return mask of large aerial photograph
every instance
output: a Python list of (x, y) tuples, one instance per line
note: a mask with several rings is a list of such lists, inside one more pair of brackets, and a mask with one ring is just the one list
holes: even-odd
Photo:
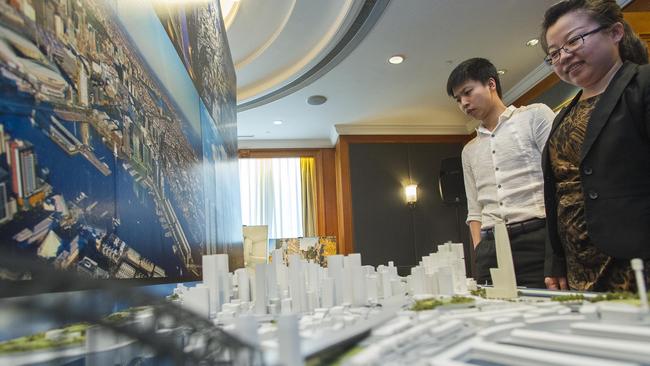
[[(199, 118), (200, 101), (189, 101), (196, 111), (190, 112), (163, 81), (165, 77), (151, 63), (153, 58), (134, 43), (133, 34), (118, 15), (119, 2), (99, 0), (0, 0), (0, 245), (5, 252), (24, 255), (62, 270), (72, 270), (98, 279), (167, 277), (172, 278), (197, 277), (200, 272), (200, 255), (206, 251), (206, 235), (217, 230), (206, 228), (203, 155), (205, 150), (201, 138), (201, 119), (217, 125), (209, 150), (225, 150), (235, 139), (219, 136), (229, 129), (236, 134), (234, 96), (234, 73), (210, 71), (193, 58), (212, 57), (200, 46), (187, 63), (181, 46), (166, 37), (169, 49), (178, 49), (179, 67), (168, 72), (188, 74), (192, 80), (210, 84), (197, 87), (213, 118)], [(30, 273), (0, 270), (0, 279), (9, 280), (29, 279)], [(191, 16), (215, 16), (217, 5)], [(232, 156), (224, 152), (210, 157), (225, 160)], [(194, 30), (191, 38), (200, 43), (201, 32)], [(166, 23), (158, 19), (161, 30)]]
[[(236, 154), (236, 80), (226, 36), (225, 28), (220, 15), (220, 7), (216, 1), (199, 7), (188, 2), (157, 2), (155, 8), (158, 15), (166, 31), (185, 67), (216, 125), (219, 133), (226, 143), (225, 147), (230, 155)], [(214, 65), (222, 65), (225, 67), (214, 67)]]

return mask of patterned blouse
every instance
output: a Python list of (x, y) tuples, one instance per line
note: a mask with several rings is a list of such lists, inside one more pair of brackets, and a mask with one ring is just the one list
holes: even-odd
[[(556, 183), (557, 218), (558, 232), (566, 257), (568, 282), (571, 289), (583, 291), (636, 291), (636, 282), (629, 260), (610, 257), (595, 246), (589, 237), (585, 214), (585, 207), (579, 168), (581, 150), (590, 116), (600, 96), (599, 95), (578, 102), (566, 115), (549, 140), (549, 151), (552, 168)], [(646, 269), (650, 268), (650, 259), (643, 264)]]

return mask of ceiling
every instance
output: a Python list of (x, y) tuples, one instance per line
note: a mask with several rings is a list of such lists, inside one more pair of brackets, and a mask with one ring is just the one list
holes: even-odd
[[(541, 63), (543, 55), (540, 46), (528, 47), (525, 42), (538, 36), (543, 11), (558, 0), (327, 0), (238, 0), (226, 22), (229, 43), (237, 74), (239, 148), (304, 147), (332, 147), (339, 134), (467, 134), (476, 125), (460, 112), (445, 90), (447, 76), (457, 64), (470, 57), (487, 57), (500, 69), (508, 70), (501, 78), (506, 103), (511, 102), (549, 74), (550, 70)], [(328, 101), (321, 105), (308, 105), (305, 100), (312, 95), (324, 95)], [(394, 54), (404, 55), (405, 61), (398, 66), (386, 62)]]

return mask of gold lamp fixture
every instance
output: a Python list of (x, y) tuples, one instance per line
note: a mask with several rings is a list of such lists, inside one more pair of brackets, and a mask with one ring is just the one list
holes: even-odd
[(405, 195), (407, 203), (410, 207), (414, 207), (414, 206), (417, 201), (417, 184), (410, 184), (405, 187)]

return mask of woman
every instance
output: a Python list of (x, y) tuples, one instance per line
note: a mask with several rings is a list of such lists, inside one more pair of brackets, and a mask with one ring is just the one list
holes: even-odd
[(545, 60), (561, 80), (581, 88), (569, 106), (561, 111), (555, 119), (543, 156), (545, 183), (545, 200), (552, 254), (547, 256), (546, 283), (549, 288), (566, 288), (566, 279), (571, 289), (591, 291), (636, 290), (634, 274), (630, 267), (630, 258), (643, 258), (647, 275), (650, 263), (650, 68), (647, 64), (648, 56), (646, 46), (634, 33), (622, 17), (621, 9), (614, 0), (568, 0), (559, 3), (547, 10), (542, 27), (542, 45), (547, 55)]

